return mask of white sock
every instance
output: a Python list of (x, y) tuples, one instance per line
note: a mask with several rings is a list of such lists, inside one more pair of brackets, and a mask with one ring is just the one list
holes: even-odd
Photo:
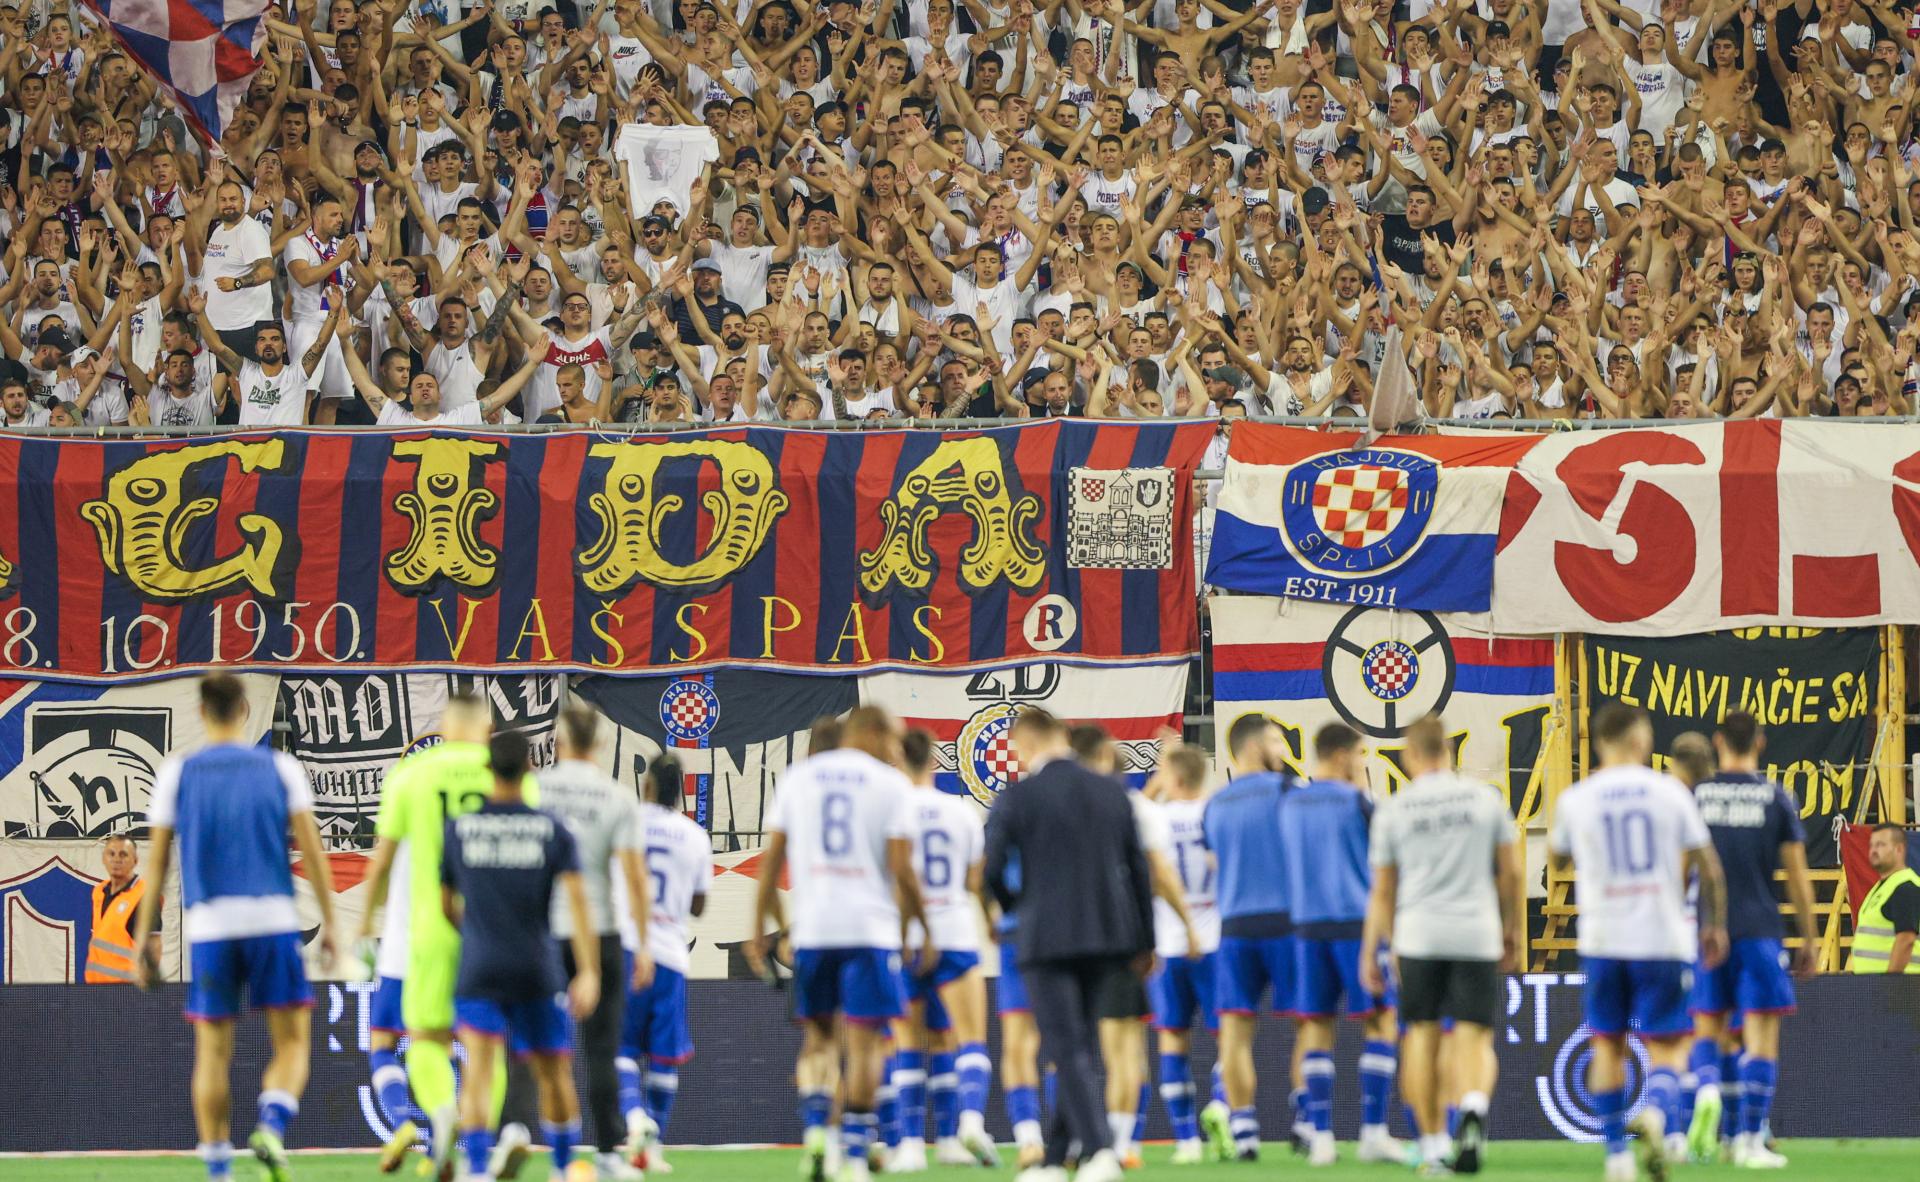
[(1130, 1143), (1132, 1129), (1136, 1118), (1134, 1112), (1109, 1112), (1107, 1116), (1115, 1153), (1120, 1156), (1124, 1156)]
[(1483, 1116), (1487, 1114), (1491, 1100), (1485, 1092), (1473, 1091), (1464, 1094), (1461, 1098), (1457, 1107), (1462, 1112), (1472, 1112)]
[(1420, 1145), (1423, 1160), (1429, 1162), (1438, 1162), (1445, 1159), (1451, 1148), (1450, 1138), (1444, 1133), (1421, 1134)]
[(1014, 1124), (1014, 1138), (1017, 1145), (1021, 1147), (1036, 1147), (1045, 1144), (1040, 1122), (1031, 1120), (1026, 1120)]
[(1361, 1137), (1365, 1140), (1375, 1140), (1387, 1138), (1388, 1134), (1387, 1126), (1383, 1124), (1375, 1124), (1371, 1125), (1363, 1125), (1361, 1129)]

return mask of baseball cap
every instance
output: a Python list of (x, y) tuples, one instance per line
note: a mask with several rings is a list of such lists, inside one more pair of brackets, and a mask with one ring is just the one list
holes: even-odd
[(1043, 366), (1035, 366), (1026, 371), (1021, 380), (1021, 386), (1023, 393), (1030, 393), (1042, 385), (1052, 371), (1048, 368)]
[(1314, 186), (1306, 190), (1301, 199), (1302, 212), (1307, 215), (1317, 214), (1325, 210), (1330, 204), (1330, 198), (1325, 189), (1319, 186)]
[(750, 159), (758, 163), (762, 160), (760, 153), (755, 147), (741, 147), (735, 152), (734, 161), (736, 165), (744, 160)]
[(384, 157), (384, 152), (380, 145), (377, 141), (370, 139), (366, 139), (361, 141), (356, 145), (355, 154), (362, 150), (368, 149), (372, 149)]
[(710, 258), (701, 258), (691, 265), (690, 271), (708, 271), (721, 274), (722, 269), (719, 264)]
[(521, 125), (521, 120), (515, 112), (503, 108), (495, 114), (491, 122), (491, 127), (495, 132), (518, 129)]
[(73, 351), (75, 345), (64, 330), (56, 328), (42, 333), (37, 339), (35, 347), (46, 347), (55, 349), (63, 356)]
[(642, 228), (651, 228), (670, 229), (672, 224), (671, 219), (659, 214), (650, 214), (642, 218), (641, 222)]
[(1229, 365), (1222, 365), (1207, 370), (1204, 376), (1212, 380), (1225, 383), (1237, 389), (1241, 388), (1245, 380), (1245, 376), (1239, 368)]
[(100, 352), (90, 347), (84, 346), (73, 351), (68, 359), (69, 365), (78, 365), (85, 361), (100, 357)]
[(748, 213), (758, 221), (763, 219), (761, 208), (756, 202), (744, 202), (737, 206), (735, 213), (743, 212)]

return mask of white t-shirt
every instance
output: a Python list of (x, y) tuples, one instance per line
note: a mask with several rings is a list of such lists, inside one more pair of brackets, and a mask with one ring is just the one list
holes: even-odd
[(278, 374), (269, 376), (259, 363), (250, 359), (244, 360), (237, 379), (240, 425), (298, 426), (306, 422), (310, 379), (297, 358), (286, 360)]
[[(284, 261), (288, 264), (287, 285), (292, 297), (291, 319), (295, 321), (323, 321), (329, 312), (321, 307), (328, 276), (322, 276), (321, 281), (310, 286), (302, 285), (292, 277), (291, 264), (297, 261), (305, 265), (321, 265), (327, 262), (307, 234), (300, 234), (290, 242), (283, 253)], [(330, 274), (333, 280), (344, 285), (350, 282), (349, 270), (343, 260), (340, 266)], [(339, 260), (337, 240), (334, 249), (333, 259)]]
[(432, 418), (420, 418), (410, 408), (390, 400), (382, 408), (376, 420), (376, 426), (408, 428), (434, 426), (480, 425), (485, 422), (480, 405), (476, 400), (449, 408), (443, 402), (441, 412)]
[(1563, 793), (1550, 831), (1549, 848), (1556, 854), (1572, 856), (1576, 867), (1576, 901), (1579, 913), (1578, 949), (1583, 957), (1693, 961), (1696, 951), (1685, 900), (1684, 852), (1709, 846), (1711, 839), (1690, 792), (1674, 777), (1642, 767), (1622, 767), (1599, 770)]
[[(651, 882), (651, 908), (648, 930), (648, 949), (657, 965), (684, 974), (689, 972), (692, 911), (695, 899), (705, 896), (712, 876), (711, 840), (699, 825), (682, 814), (650, 803), (641, 806), (641, 824), (646, 869)], [(638, 933), (628, 913), (626, 891), (617, 888), (613, 893), (616, 922), (624, 946), (632, 951), (638, 947)]]
[(1392, 945), (1395, 953), (1408, 957), (1497, 961), (1503, 952), (1498, 893), (1493, 875), (1496, 850), (1515, 841), (1514, 825), (1498, 794), (1488, 785), (1449, 771), (1424, 774), (1379, 805), (1371, 825), (1369, 859), (1373, 868), (1395, 867), (1398, 871), (1398, 889)]
[(410, 930), (410, 891), (409, 846), (402, 841), (396, 848), (391, 868), (375, 968), (376, 975), (383, 978), (404, 979), (408, 966), (408, 934)]
[(1156, 806), (1166, 828), (1167, 844), (1165, 852), (1179, 878), (1199, 945), (1196, 949), (1187, 947), (1186, 931), (1170, 904), (1156, 896), (1154, 900), (1156, 953), (1163, 958), (1202, 956), (1218, 950), (1221, 922), (1216, 902), (1216, 867), (1205, 843), (1203, 820), (1205, 800), (1169, 800)]
[(246, 329), (273, 316), (272, 284), (264, 283), (227, 292), (219, 290), (217, 281), (224, 276), (240, 281), (258, 261), (272, 259), (271, 241), (266, 230), (254, 219), (242, 217), (232, 228), (215, 224), (209, 234), (200, 277), (207, 293), (206, 316), (215, 329), (226, 331)]
[[(933, 789), (914, 790), (908, 803), (913, 829), (913, 864), (920, 884), (934, 947), (941, 951), (969, 952), (978, 950), (979, 934), (978, 910), (968, 889), (969, 871), (984, 858), (984, 830), (976, 806), (969, 800)], [(925, 934), (917, 924), (909, 934), (910, 946), (921, 947)]]
[(815, 754), (781, 775), (766, 823), (768, 831), (785, 834), (790, 881), (791, 939), (796, 949), (863, 948), (897, 951), (900, 946), (900, 918), (888, 862), (888, 841), (912, 838), (911, 785), (898, 771), (857, 750), (843, 749)]
[(154, 426), (210, 426), (214, 424), (216, 412), (210, 384), (196, 380), (193, 390), (184, 398), (176, 398), (165, 384), (155, 384), (147, 398), (149, 421)]

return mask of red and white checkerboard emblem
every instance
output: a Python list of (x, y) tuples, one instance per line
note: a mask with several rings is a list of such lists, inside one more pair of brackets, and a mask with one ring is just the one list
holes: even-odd
[(1017, 713), (1017, 708), (1007, 702), (992, 704), (975, 713), (962, 728), (956, 743), (956, 756), (961, 780), (977, 801), (990, 806), (996, 796), (1020, 775), (1019, 759), (1010, 742), (1011, 727)]
[(719, 719), (720, 705), (717, 695), (703, 680), (682, 679), (669, 684), (660, 701), (659, 713), (662, 725), (669, 737), (678, 742), (693, 742), (703, 739), (713, 731)]
[(1312, 504), (1316, 522), (1329, 541), (1346, 549), (1363, 549), (1384, 539), (1399, 521), (1408, 505), (1410, 491), (1406, 473), (1397, 469), (1367, 465), (1349, 465), (1321, 472), (1313, 487)]
[(1420, 661), (1417, 652), (1410, 646), (1397, 640), (1378, 642), (1366, 652), (1361, 664), (1362, 679), (1368, 690), (1376, 697), (1385, 701), (1394, 701), (1406, 696), (1420, 676)]
[(1105, 479), (1083, 478), (1081, 482), (1081, 491), (1084, 498), (1090, 501), (1098, 501), (1104, 498), (1106, 483)]

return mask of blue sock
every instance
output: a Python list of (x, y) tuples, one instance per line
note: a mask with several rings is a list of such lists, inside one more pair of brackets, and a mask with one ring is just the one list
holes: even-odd
[(986, 1043), (973, 1042), (961, 1045), (955, 1064), (958, 1081), (957, 1098), (960, 1111), (964, 1113), (978, 1113), (984, 1115), (987, 1097), (991, 1080), (992, 1066)]
[(299, 1106), (298, 1099), (290, 1093), (280, 1090), (264, 1090), (258, 1096), (258, 1125), (284, 1140), (287, 1127), (293, 1117), (298, 1114)]
[(1027, 1122), (1038, 1122), (1040, 1118), (1040, 1103), (1037, 1089), (1031, 1085), (1021, 1085), (1007, 1088), (1005, 1092), (1005, 1107), (1010, 1124), (1017, 1126)]
[(1700, 1039), (1695, 1041), (1690, 1049), (1688, 1071), (1694, 1077), (1696, 1089), (1712, 1085), (1718, 1086), (1722, 1083), (1721, 1064), (1718, 1049), (1712, 1039)]
[(1227, 1099), (1223, 1073), (1220, 1065), (1216, 1062), (1211, 1073), (1211, 1085), (1210, 1102), (1226, 1103)]
[(1656, 1109), (1661, 1112), (1669, 1130), (1678, 1131), (1674, 1115), (1677, 1108), (1679, 1088), (1679, 1080), (1675, 1070), (1665, 1067), (1656, 1067), (1649, 1072), (1644, 1089), (1644, 1102), (1647, 1107)]
[(1173, 1136), (1176, 1141), (1189, 1141), (1197, 1139), (1199, 1135), (1195, 1105), (1195, 1090), (1191, 1075), (1189, 1056), (1183, 1053), (1164, 1052), (1159, 1056), (1161, 1095), (1169, 1116)]
[(385, 1113), (390, 1127), (415, 1118), (410, 1096), (407, 1078), (393, 1048), (371, 1050), (369, 1057), (372, 1087), (380, 1107)]
[(902, 1050), (895, 1055), (893, 1077), (896, 1100), (899, 1110), (900, 1132), (904, 1139), (924, 1141), (926, 1136), (927, 1090), (926, 1058), (924, 1052), (916, 1050)]
[(1449, 1136), (1455, 1136), (1458, 1132), (1460, 1113), (1456, 1105), (1449, 1104), (1445, 1108), (1445, 1116), (1446, 1128)]
[(1775, 1060), (1749, 1058), (1744, 1061), (1742, 1069), (1742, 1098), (1740, 1131), (1755, 1134), (1762, 1132), (1769, 1116), (1777, 1080), (1778, 1069)]
[(833, 1098), (831, 1092), (819, 1091), (809, 1091), (801, 1093), (800, 1102), (800, 1115), (803, 1132), (827, 1125), (831, 1114)]
[[(875, 1090), (875, 1110), (878, 1140), (890, 1149), (897, 1147), (902, 1137), (896, 1088), (889, 1082), (883, 1082)], [(888, 1072), (882, 1077), (890, 1081), (892, 1073)]]
[(1395, 1044), (1382, 1041), (1367, 1041), (1359, 1061), (1362, 1102), (1362, 1127), (1385, 1126), (1393, 1081), (1397, 1064)]
[(1145, 1137), (1149, 1106), (1151, 1101), (1151, 1089), (1149, 1084), (1143, 1082), (1139, 1088), (1136, 1106), (1136, 1117), (1131, 1138), (1134, 1145), (1139, 1145)]
[(1334, 1063), (1330, 1052), (1308, 1052), (1303, 1059), (1302, 1072), (1307, 1094), (1307, 1112), (1315, 1131), (1323, 1133), (1331, 1131), (1331, 1110), (1335, 1073)]
[(865, 1161), (876, 1129), (877, 1117), (873, 1112), (863, 1112), (843, 1109), (841, 1124), (844, 1155), (848, 1161)]
[(1043, 1075), (1042, 1090), (1046, 1109), (1050, 1111), (1057, 1108), (1057, 1095), (1058, 1083), (1057, 1074), (1050, 1066)]
[(1624, 1088), (1616, 1088), (1592, 1093), (1595, 1113), (1600, 1119), (1608, 1155), (1626, 1152), (1628, 1144), (1627, 1139)]
[(199, 1154), (205, 1165), (209, 1179), (213, 1182), (225, 1182), (232, 1177), (233, 1148), (229, 1140), (216, 1143), (200, 1143), (198, 1147)]
[(664, 1136), (677, 1095), (679, 1086), (677, 1066), (653, 1064), (646, 1075), (645, 1103), (649, 1114), (655, 1122), (660, 1136)]
[(958, 1134), (958, 1078), (956, 1068), (956, 1056), (951, 1052), (936, 1052), (931, 1056), (928, 1083), (929, 1106), (933, 1119), (936, 1138), (948, 1138)]
[(623, 1116), (639, 1111), (651, 1116), (651, 1106), (643, 1095), (642, 1075), (638, 1059), (632, 1055), (623, 1052), (615, 1060), (618, 1091), (618, 1109)]
[(1723, 1109), (1720, 1136), (1730, 1139), (1739, 1129), (1739, 1121), (1743, 1098), (1742, 1051), (1737, 1049), (1730, 1052), (1722, 1051), (1720, 1055), (1720, 1068)]
[(1256, 1108), (1249, 1107), (1230, 1110), (1229, 1127), (1233, 1142), (1237, 1149), (1257, 1148), (1259, 1143), (1259, 1126)]
[(463, 1130), (460, 1134), (460, 1143), (467, 1162), (467, 1172), (471, 1177), (486, 1177), (494, 1139), (490, 1129), (482, 1128)]
[(581, 1122), (578, 1118), (560, 1125), (541, 1121), (542, 1134), (549, 1146), (553, 1171), (564, 1173), (571, 1161), (574, 1149), (581, 1136)]

